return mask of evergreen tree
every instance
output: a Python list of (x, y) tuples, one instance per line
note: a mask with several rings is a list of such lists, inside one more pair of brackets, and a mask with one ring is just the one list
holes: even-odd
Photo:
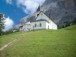
[(3, 24), (4, 17), (3, 19), (3, 14), (0, 14), (0, 36), (3, 35), (4, 23)]

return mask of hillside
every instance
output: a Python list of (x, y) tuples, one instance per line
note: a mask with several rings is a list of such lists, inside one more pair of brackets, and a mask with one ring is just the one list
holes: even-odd
[(11, 44), (7, 47), (1, 51), (0, 52), (0, 57), (76, 57), (76, 25), (74, 25), (63, 29), (57, 30), (44, 30), (38, 31), (24, 32), (19, 32), (7, 35), (1, 36), (0, 39), (0, 47), (2, 47), (12, 41), (16, 39), (17, 41), (11, 45)]

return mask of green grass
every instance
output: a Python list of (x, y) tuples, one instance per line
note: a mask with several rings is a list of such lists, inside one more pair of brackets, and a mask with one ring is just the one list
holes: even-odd
[(76, 57), (76, 25), (62, 29), (58, 30), (46, 30), (36, 31), (32, 32), (34, 31), (30, 32), (23, 32), (15, 33), (7, 35), (0, 37), (0, 38), (1, 44), (0, 42), (1, 46), (2, 46), (11, 41), (17, 38), (19, 41), (18, 41), (13, 45), (8, 47), (2, 51), (1, 50), (1, 54), (0, 57)]
[(2, 38), (0, 35), (0, 47), (1, 47), (15, 39), (19, 37), (17, 36), (22, 34), (18, 33), (13, 33), (11, 34), (2, 36)]

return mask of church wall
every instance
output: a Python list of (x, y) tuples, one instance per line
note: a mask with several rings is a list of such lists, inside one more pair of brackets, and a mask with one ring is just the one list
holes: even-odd
[(46, 23), (46, 29), (50, 29), (57, 30), (57, 25), (55, 23), (51, 22), (52, 23)]
[[(44, 21), (40, 21), (38, 22), (32, 22), (31, 25), (31, 30), (35, 30), (42, 29), (46, 29), (46, 22)], [(40, 25), (41, 22), (41, 27)], [(35, 27), (35, 25), (36, 25), (36, 26)]]
[(36, 20), (45, 19), (43, 20), (48, 20), (50, 22), (48, 23), (50, 24), (46, 23), (46, 29), (47, 27), (47, 30), (49, 25), (49, 29), (53, 29), (57, 30), (57, 25), (51, 20), (43, 13), (41, 13)]
[(29, 24), (23, 26), (23, 31), (30, 31), (31, 29), (31, 25)]

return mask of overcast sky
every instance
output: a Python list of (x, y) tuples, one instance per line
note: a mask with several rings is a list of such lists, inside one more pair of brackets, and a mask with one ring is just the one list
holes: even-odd
[(18, 24), (20, 19), (26, 16), (35, 12), (38, 7), (38, 6), (43, 4), (45, 0), (0, 0), (0, 13), (4, 14), (6, 18), (4, 22), (5, 22), (5, 31), (11, 29), (13, 26), (14, 25)]

